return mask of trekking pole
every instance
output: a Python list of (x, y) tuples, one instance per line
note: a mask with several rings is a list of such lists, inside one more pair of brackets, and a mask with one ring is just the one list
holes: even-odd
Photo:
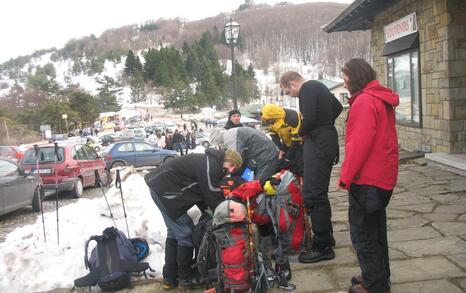
[(59, 155), (58, 150), (58, 145), (56, 141), (54, 144), (54, 150), (55, 156), (54, 160), (55, 176), (55, 183), (56, 203), (56, 211), (57, 231), (57, 243), (59, 246), (59, 217), (58, 208), (59, 204), (58, 199), (58, 176), (57, 163)]
[(42, 189), (42, 186), (39, 171), (39, 148), (37, 144), (33, 145), (36, 159), (36, 175), (38, 176), (39, 186), (39, 190), (40, 208), (42, 221), (43, 229), (44, 243), (46, 243), (45, 223), (44, 219), (43, 206), (43, 197), (40, 193)]
[(122, 203), (126, 225), (128, 236), (128, 238), (132, 238), (130, 236), (129, 228), (128, 224), (126, 211), (125, 206), (123, 194), (121, 183), (120, 170), (118, 169), (116, 169), (116, 176), (115, 185), (120, 191), (120, 192)]
[(109, 210), (110, 216), (115, 227), (117, 228), (117, 227), (113, 214), (104, 190), (98, 170), (96, 168), (95, 172), (95, 176), (97, 183), (101, 190), (106, 202), (107, 206)]

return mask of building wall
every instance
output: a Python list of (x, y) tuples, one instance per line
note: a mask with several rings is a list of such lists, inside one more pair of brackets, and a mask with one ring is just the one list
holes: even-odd
[(431, 152), (440, 152), (457, 153), (466, 152), (466, 6), (464, 0), (401, 0), (396, 2), (390, 7), (376, 15), (371, 32), (371, 49), (372, 63), (382, 84), (387, 85), (387, 58), (381, 56), (384, 45), (383, 27), (411, 13), (416, 12), (419, 30), (420, 80), (422, 115), (422, 124), (420, 128), (397, 125), (400, 147), (409, 150), (419, 150)]

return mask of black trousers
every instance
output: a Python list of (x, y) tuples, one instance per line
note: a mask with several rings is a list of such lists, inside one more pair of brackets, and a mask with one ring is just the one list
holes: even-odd
[(322, 126), (312, 131), (310, 136), (304, 140), (303, 151), (304, 171), (302, 192), (304, 204), (310, 215), (313, 233), (313, 247), (326, 247), (331, 245), (332, 239), (331, 207), (328, 198), (328, 192), (331, 173), (334, 164), (338, 157), (339, 150), (338, 141), (338, 134), (334, 126)]
[(363, 286), (373, 292), (386, 292), (390, 287), (390, 273), (387, 232), (386, 208), (392, 195), (392, 191), (384, 190), (373, 186), (352, 184), (349, 193), (349, 219), (351, 240), (353, 246), (356, 251), (363, 279)]

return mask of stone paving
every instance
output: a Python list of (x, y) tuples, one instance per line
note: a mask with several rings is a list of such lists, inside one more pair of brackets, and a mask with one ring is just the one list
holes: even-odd
[[(443, 292), (451, 293), (466, 292), (466, 177), (436, 167), (413, 164), (402, 164), (400, 168), (398, 184), (387, 210), (392, 280), (392, 293)], [(351, 276), (358, 274), (359, 270), (355, 253), (350, 245), (347, 217), (348, 201), (346, 192), (340, 191), (335, 188), (340, 168), (335, 167), (330, 186), (330, 196), (333, 212), (333, 219), (336, 242), (336, 256), (335, 260), (314, 264), (302, 264), (296, 261), (296, 256), (292, 260), (293, 283), (297, 285), (297, 292), (347, 292)], [(159, 281), (151, 280), (135, 281), (135, 287), (121, 292), (143, 293), (148, 292), (162, 292)], [(50, 292), (70, 292), (66, 290), (55, 290)], [(281, 290), (273, 289), (268, 292), (279, 292)]]

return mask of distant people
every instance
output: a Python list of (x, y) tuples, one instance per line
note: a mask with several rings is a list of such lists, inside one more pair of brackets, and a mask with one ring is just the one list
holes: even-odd
[(171, 150), (173, 150), (173, 134), (171, 132), (167, 132), (165, 136), (165, 148)]
[(198, 126), (196, 121), (195, 120), (191, 120), (191, 127), (192, 131), (196, 131), (197, 133), (198, 129)]
[(98, 134), (99, 132), (97, 128), (95, 128), (94, 132), (96, 137), (98, 137)]
[(244, 125), (240, 122), (241, 118), (241, 113), (239, 110), (235, 109), (232, 110), (228, 112), (228, 120), (224, 127), (227, 130), (237, 127), (241, 127)]
[(187, 131), (187, 127), (186, 123), (183, 123), (183, 131), (187, 132), (185, 131)]
[(176, 129), (174, 134), (173, 135), (172, 146), (173, 144), (173, 150), (179, 152), (182, 157), (183, 155), (183, 146), (182, 144), (184, 140), (184, 136), (179, 133), (178, 129)]
[(166, 139), (164, 135), (160, 132), (157, 132), (156, 135), (156, 141), (155, 143), (156, 147), (164, 149), (166, 145)]
[(340, 103), (324, 84), (314, 80), (306, 81), (298, 72), (288, 71), (280, 77), (280, 86), (286, 95), (299, 98), (299, 108), (303, 118), (299, 133), (304, 142), (303, 147), (304, 170), (302, 192), (304, 204), (309, 214), (312, 224), (313, 236), (312, 247), (299, 255), (299, 261), (305, 263), (312, 263), (335, 258), (335, 254), (333, 250), (334, 242), (331, 218), (331, 207), (328, 198), (328, 192), (331, 173), (333, 166), (338, 160), (339, 153), (338, 134), (334, 124), (335, 120), (341, 113), (343, 107)]
[(268, 131), (272, 140), (280, 150), (279, 158), (285, 163), (281, 166), (289, 169), (298, 176), (303, 176), (303, 159), (302, 140), (298, 133), (301, 126), (301, 122), (302, 118), (301, 114), (293, 110), (283, 108), (274, 104), (265, 104), (261, 110), (261, 119), (264, 125), (268, 126)]
[(83, 135), (83, 131), (81, 127), (79, 130), (80, 131), (78, 131), (80, 136), (82, 137)]
[(399, 96), (388, 88), (381, 86), (372, 67), (363, 59), (350, 59), (344, 66), (342, 70), (344, 85), (349, 91), (352, 96), (349, 100), (350, 108), (346, 125), (345, 150), (345, 159), (342, 166), (338, 188), (349, 190), (349, 223), (351, 240), (357, 255), (361, 271), (361, 276), (356, 276), (352, 278), (349, 292), (390, 292), (390, 271), (387, 235), (386, 209), (397, 181), (399, 153), (396, 129), (395, 107), (399, 105)]
[(90, 135), (93, 136), (94, 136), (93, 128), (91, 126), (90, 128)]
[(190, 149), (191, 143), (191, 134), (188, 130), (188, 132), (186, 132), (185, 139), (185, 154), (188, 154), (188, 150)]
[(148, 137), (148, 142), (151, 144), (156, 145), (157, 141), (157, 137), (154, 132), (155, 131), (151, 131), (149, 136)]
[(197, 137), (196, 133), (197, 133), (196, 131), (192, 131), (191, 134), (191, 149), (195, 149), (196, 147), (196, 135)]

